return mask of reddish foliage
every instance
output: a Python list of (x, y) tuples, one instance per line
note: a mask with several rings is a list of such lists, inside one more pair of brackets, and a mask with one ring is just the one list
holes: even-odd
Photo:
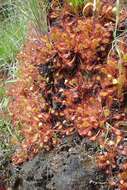
[[(62, 11), (59, 10), (57, 15), (52, 9), (49, 18), (52, 23), (49, 35), (38, 38), (33, 37), (29, 40), (20, 54), (19, 57), (22, 63), (20, 66), (19, 80), (9, 90), (9, 94), (13, 97), (10, 103), (10, 109), (13, 118), (14, 126), (21, 124), (20, 132), (25, 137), (13, 158), (13, 162), (16, 164), (22, 163), (24, 160), (32, 158), (40, 149), (44, 148), (48, 150), (54, 146), (59, 142), (63, 135), (68, 135), (76, 131), (82, 136), (86, 136), (93, 141), (97, 141), (102, 149), (97, 157), (99, 167), (106, 170), (111, 177), (110, 184), (118, 187), (122, 190), (126, 189), (127, 183), (126, 173), (127, 167), (127, 160), (123, 158), (127, 155), (127, 145), (125, 141), (125, 137), (124, 126), (127, 121), (125, 102), (127, 90), (127, 45), (123, 42), (127, 39), (121, 37), (118, 44), (122, 54), (121, 62), (122, 66), (122, 72), (121, 77), (118, 66), (119, 59), (115, 50), (111, 49), (111, 45), (113, 38), (113, 32), (115, 25), (114, 20), (114, 16), (112, 12), (113, 4), (103, 4), (98, 13), (97, 19), (94, 17), (82, 17), (72, 15), (65, 6)], [(121, 21), (126, 18), (124, 10), (121, 13)], [(53, 26), (54, 19), (57, 19), (57, 25)], [(123, 159), (119, 165), (119, 159)], [(119, 87), (121, 92), (119, 95)]]

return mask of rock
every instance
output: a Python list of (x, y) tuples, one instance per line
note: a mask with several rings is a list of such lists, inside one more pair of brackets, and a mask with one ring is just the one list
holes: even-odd
[(31, 161), (26, 162), (22, 166), (18, 167), (11, 167), (11, 176), (13, 176), (10, 185), (12, 190), (94, 190), (107, 190), (106, 181), (106, 176), (102, 172), (98, 170), (95, 161), (95, 152), (96, 148), (95, 144), (91, 144), (88, 140), (82, 140), (77, 136), (70, 136), (72, 137), (67, 137), (63, 139), (63, 141), (60, 145), (50, 152), (43, 152), (38, 155)]

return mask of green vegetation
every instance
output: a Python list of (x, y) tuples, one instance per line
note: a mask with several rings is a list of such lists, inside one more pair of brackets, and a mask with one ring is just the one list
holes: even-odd
[(46, 0), (42, 2), (41, 1), (33, 0), (25, 1), (27, 0), (22, 1), (22, 0), (13, 1), (15, 0), (8, 0), (0, 9), (0, 26), (1, 24), (0, 31), (0, 68), (2, 68), (9, 64), (13, 62), (15, 62), (16, 56), (16, 55), (20, 50), (22, 43), (23, 43), (27, 28), (27, 24), (28, 20), (32, 22), (39, 33), (45, 33), (48, 31), (47, 22), (47, 16), (48, 4)]
[(6, 151), (6, 152), (10, 151), (9, 148), (10, 150), (9, 140), (11, 134), (12, 136), (12, 126), (10, 122), (11, 121), (5, 121), (4, 119), (0, 119), (0, 150)]
[(37, 27), (37, 32), (42, 33), (47, 33), (48, 29), (47, 20), (47, 13), (49, 5), (48, 4), (47, 0), (41, 1), (37, 0), (39, 1), (35, 0), (30, 0), (27, 2), (27, 6), (29, 10), (26, 12), (30, 13), (33, 23), (35, 27), (36, 29)]
[(69, 0), (70, 3), (75, 7), (81, 6), (84, 2), (84, 0)]
[(22, 42), (23, 42), (26, 31), (26, 23), (27, 19), (23, 16), (23, 13), (21, 16), (21, 12), (18, 10), (18, 6), (20, 2), (17, 2), (15, 3), (11, 1), (9, 1), (4, 5), (4, 9), (2, 6), (1, 10), (1, 14), (5, 17), (1, 17), (0, 25), (1, 23), (0, 32), (0, 66), (3, 70), (5, 66), (15, 61), (15, 58), (17, 53), (20, 49)]
[(76, 13), (78, 13), (78, 11), (83, 5), (86, 0), (67, 0), (67, 1), (70, 5), (71, 6), (73, 11)]
[(24, 32), (25, 30), (24, 25), (17, 21), (12, 22), (14, 23), (10, 22), (5, 23), (5, 22), (1, 24), (0, 35), (0, 62), (1, 66), (3, 66), (13, 61), (14, 61), (15, 57), (21, 46), (21, 44), (23, 40)]

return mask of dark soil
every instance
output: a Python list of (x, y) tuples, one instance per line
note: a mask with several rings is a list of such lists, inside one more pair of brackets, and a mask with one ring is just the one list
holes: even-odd
[(63, 142), (53, 150), (49, 152), (42, 152), (38, 155), (31, 161), (29, 161), (20, 166), (15, 166), (10, 165), (8, 171), (10, 178), (8, 178), (8, 182), (7, 186), (12, 190), (106, 190), (108, 189), (106, 181), (106, 176), (100, 171), (98, 169), (95, 163), (95, 153), (97, 150), (97, 146), (85, 139), (82, 140), (77, 134), (72, 136), (63, 138)]

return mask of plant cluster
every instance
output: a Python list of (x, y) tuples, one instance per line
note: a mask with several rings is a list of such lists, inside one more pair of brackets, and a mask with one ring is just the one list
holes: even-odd
[[(113, 32), (115, 29), (115, 24), (114, 3), (103, 3), (100, 5), (96, 17), (88, 13), (87, 16), (80, 15), (76, 17), (70, 10), (65, 3), (64, 7), (52, 6), (49, 15), (50, 30), (48, 34), (40, 37), (33, 36), (27, 42), (23, 49), (19, 54), (19, 58), (22, 62), (19, 71), (19, 77), (16, 83), (9, 88), (9, 94), (12, 98), (11, 99), (9, 108), (13, 119), (14, 126), (20, 128), (20, 133), (24, 138), (22, 142), (18, 144), (16, 152), (12, 159), (15, 164), (19, 164), (28, 159), (30, 159), (43, 148), (49, 150), (59, 143), (63, 136), (72, 134), (76, 131), (82, 136), (89, 138), (92, 141), (96, 141), (100, 147), (97, 161), (100, 168), (106, 170), (110, 177), (110, 185), (117, 187), (122, 190), (127, 189), (127, 143), (126, 138), (127, 116), (126, 104), (127, 96), (127, 52), (126, 37), (120, 33), (120, 37), (116, 38), (115, 45), (112, 44), (113, 38)], [(120, 13), (120, 19), (118, 27), (120, 31), (124, 29), (124, 21), (127, 17), (126, 13), (123, 9)], [(119, 58), (118, 47), (121, 55)], [(121, 69), (118, 67), (122, 65)]]

